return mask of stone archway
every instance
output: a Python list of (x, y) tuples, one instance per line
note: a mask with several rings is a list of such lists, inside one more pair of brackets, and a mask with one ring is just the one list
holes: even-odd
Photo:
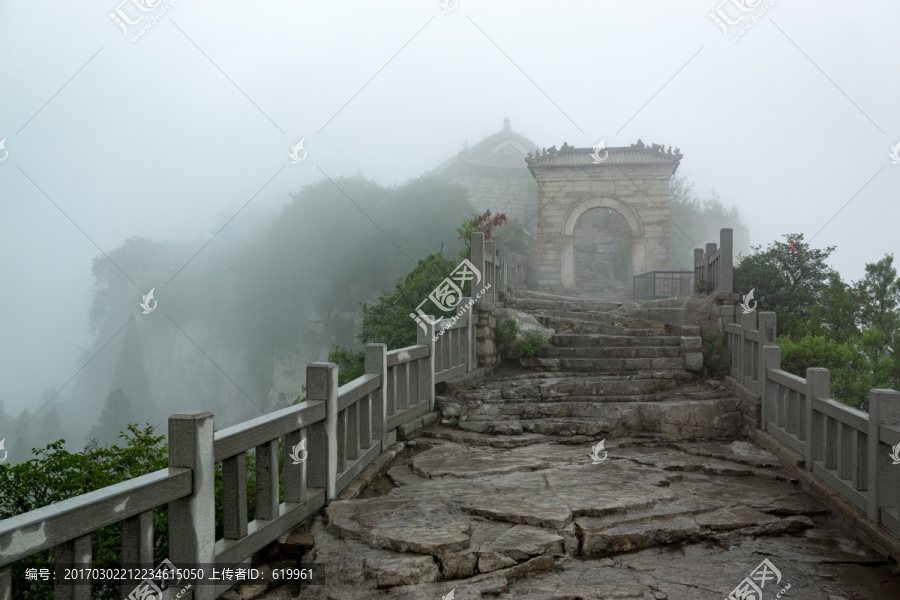
[(565, 144), (558, 152), (554, 147), (528, 156), (525, 160), (538, 185), (537, 241), (535, 258), (537, 283), (544, 286), (573, 290), (575, 283), (574, 229), (579, 217), (589, 210), (600, 207), (612, 209), (624, 217), (632, 233), (631, 276), (658, 270), (671, 270), (669, 185), (683, 155), (658, 145), (646, 146), (640, 141), (632, 146), (596, 150), (589, 148), (575, 148)]
[(574, 245), (575, 239), (574, 230), (579, 218), (589, 211), (596, 208), (609, 208), (623, 216), (631, 231), (632, 247), (632, 277), (635, 262), (634, 257), (636, 241), (644, 237), (643, 227), (638, 216), (632, 209), (622, 202), (613, 198), (593, 198), (582, 202), (572, 208), (566, 218), (563, 228), (563, 238), (561, 252), (561, 285), (568, 289), (575, 287), (575, 253)]

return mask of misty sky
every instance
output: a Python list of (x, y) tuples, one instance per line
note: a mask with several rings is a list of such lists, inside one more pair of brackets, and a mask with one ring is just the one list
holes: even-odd
[[(896, 250), (900, 167), (887, 156), (900, 139), (900, 51), (897, 46), (900, 2), (778, 1), (735, 43), (709, 17), (719, 0), (450, 2), (457, 8), (444, 14), (438, 1), (373, 2), (293, 0), (252, 2), (178, 0), (136, 43), (131, 39), (166, 3), (144, 14), (130, 0), (17, 2), (0, 0), (0, 137), (9, 153), (0, 168), (0, 395), (13, 415), (36, 400), (51, 383), (61, 387), (78, 371), (77, 350), (89, 344), (87, 316), (92, 294), (91, 260), (136, 235), (158, 240), (207, 238), (244, 206), (233, 225), (278, 212), (290, 192), (320, 178), (363, 174), (384, 184), (403, 183), (501, 128), (503, 120), (539, 145), (626, 146), (640, 139), (681, 148), (681, 168), (703, 198), (715, 186), (724, 203), (740, 208), (754, 245), (800, 231), (816, 246), (838, 245), (830, 262), (847, 281), (862, 277), (864, 264)], [(146, 15), (126, 33), (108, 16), (118, 7), (133, 19)], [(292, 165), (287, 152), (303, 137), (308, 159)], [(721, 9), (730, 16), (743, 14), (730, 2)]]

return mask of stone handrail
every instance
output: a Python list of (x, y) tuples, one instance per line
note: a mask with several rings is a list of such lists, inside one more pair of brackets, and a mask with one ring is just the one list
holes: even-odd
[(716, 243), (707, 243), (705, 249), (698, 248), (694, 250), (694, 279), (696, 283), (705, 281), (713, 284), (712, 294), (729, 293), (733, 291), (733, 229), (724, 227), (720, 232), (720, 244), (717, 250)]
[(732, 357), (730, 378), (748, 393), (743, 394), (759, 401), (759, 429), (772, 436), (779, 444), (804, 458), (806, 467), (821, 483), (861, 511), (860, 519), (867, 519), (871, 526), (881, 526), (896, 538), (900, 538), (900, 465), (891, 464), (891, 447), (900, 444), (900, 391), (873, 388), (869, 393), (869, 414), (831, 400), (829, 370), (824, 368), (808, 368), (805, 379), (781, 370), (781, 351), (776, 342), (776, 316), (774, 312), (741, 314), (740, 323), (726, 323), (724, 327)]
[[(307, 401), (215, 432), (213, 413), (196, 411), (175, 414), (168, 419), (168, 468), (0, 521), (0, 600), (12, 600), (12, 563), (52, 547), (56, 564), (92, 566), (92, 533), (121, 521), (121, 564), (153, 566), (153, 509), (169, 505), (169, 560), (176, 565), (231, 566), (248, 561), (254, 554), (307, 519), (336, 497), (386, 448), (397, 441), (397, 429), (434, 410), (436, 384), (477, 369), (474, 302), (497, 302), (501, 295), (518, 289), (525, 283), (527, 262), (476, 233), (471, 236), (471, 261), (482, 274), (481, 291), (474, 299), (463, 298), (456, 317), (440, 319), (417, 328), (417, 345), (389, 351), (384, 343), (365, 345), (365, 374), (339, 388), (337, 364), (317, 362), (307, 366)], [(248, 522), (246, 453), (255, 448), (256, 518)], [(218, 462), (222, 462), (224, 538), (215, 539), (215, 472)], [(194, 585), (180, 600), (212, 600), (235, 585)], [(91, 584), (54, 587), (54, 600), (90, 600)], [(279, 498), (279, 469), (284, 469), (284, 503)], [(123, 598), (139, 582), (122, 582)], [(163, 597), (169, 600), (174, 591), (169, 589)]]
[(490, 286), (482, 298), (483, 302), (498, 302), (502, 300), (501, 295), (515, 292), (523, 289), (532, 269), (531, 259), (514, 253), (507, 248), (498, 249), (497, 241), (486, 241), (483, 232), (471, 233), (471, 249), (470, 260), (481, 273), (484, 279), (483, 285)]

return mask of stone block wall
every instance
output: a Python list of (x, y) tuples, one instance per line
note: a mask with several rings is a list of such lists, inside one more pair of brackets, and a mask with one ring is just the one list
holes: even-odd
[(474, 308), (478, 315), (478, 322), (476, 326), (476, 352), (479, 366), (483, 367), (489, 372), (495, 370), (502, 360), (497, 341), (498, 320), (494, 312), (504, 306), (500, 303), (477, 303)]
[(596, 167), (589, 169), (565, 168), (535, 169), (535, 177), (538, 183), (539, 213), (537, 221), (537, 242), (535, 256), (538, 283), (545, 286), (571, 289), (574, 285), (574, 226), (583, 214), (595, 208), (609, 208), (621, 214), (629, 226), (632, 242), (632, 263), (629, 276), (656, 270), (671, 270), (669, 184), (673, 167), (664, 165), (624, 165), (613, 168)]
[(494, 213), (501, 212), (506, 214), (509, 219), (520, 226), (528, 225), (526, 229), (534, 231), (534, 217), (537, 210), (537, 186), (524, 164), (521, 169), (489, 169), (467, 166), (449, 180), (468, 189), (470, 201), (478, 213), (490, 210)]

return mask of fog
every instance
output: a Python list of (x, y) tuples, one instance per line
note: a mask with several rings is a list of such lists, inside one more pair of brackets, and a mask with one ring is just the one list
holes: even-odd
[[(861, 278), (866, 264), (898, 250), (896, 223), (900, 168), (888, 155), (900, 139), (900, 57), (896, 45), (900, 8), (897, 2), (776, 2), (736, 43), (711, 20), (716, 0), (569, 2), (448, 2), (454, 9), (445, 13), (438, 2), (203, 2), (169, 1), (144, 14), (131, 3), (49, 1), (38, 3), (0, 3), (0, 133), (9, 156), (0, 164), (0, 394), (8, 416), (68, 405), (76, 385), (115, 367), (119, 345), (104, 358), (103, 347), (132, 316), (140, 318), (140, 297), (155, 286), (160, 307), (165, 309), (166, 281), (134, 279), (115, 329), (91, 331), (89, 316), (96, 288), (91, 266), (135, 236), (153, 241), (159, 269), (184, 266), (171, 285), (229, 279), (228, 289), (243, 288), (231, 239), (258, 239), (298, 189), (318, 181), (359, 175), (387, 186), (402, 185), (498, 130), (507, 116), (514, 130), (541, 146), (656, 143), (678, 147), (684, 155), (679, 168), (702, 195), (714, 187), (725, 205), (738, 207), (755, 246), (801, 231), (815, 247), (838, 246), (829, 261), (846, 281)], [(381, 212), (376, 225), (360, 214), (379, 211), (338, 194), (334, 200), (347, 220), (324, 224), (320, 243), (296, 261), (320, 267), (309, 286), (322, 288), (334, 260), (352, 261), (355, 252), (383, 255), (385, 287), (425, 255), (406, 256), (404, 238), (420, 235), (424, 224), (395, 218), (387, 241), (362, 248), (347, 240), (384, 238), (391, 211)], [(206, 302), (168, 313), (175, 322), (206, 318), (230, 299), (210, 293)], [(146, 23), (167, 4), (171, 7), (135, 42), (140, 24), (121, 29), (109, 15), (117, 9)], [(205, 408), (195, 391), (168, 398), (159, 407)], [(202, 377), (219, 377), (223, 386), (243, 386), (225, 364)], [(218, 342), (190, 329), (201, 360)], [(322, 359), (333, 340), (324, 335), (302, 358)], [(245, 389), (234, 397), (259, 415), (258, 395)], [(29, 445), (29, 427), (16, 434), (4, 423), (0, 436)], [(288, 153), (302, 138), (308, 158), (294, 165)], [(166, 348), (159, 337), (142, 350), (145, 362)], [(100, 410), (109, 390), (84, 388)], [(78, 447), (87, 431), (85, 422), (68, 434)], [(350, 296), (339, 301), (350, 308), (371, 298)], [(329, 248), (346, 243), (351, 252), (330, 253)]]

